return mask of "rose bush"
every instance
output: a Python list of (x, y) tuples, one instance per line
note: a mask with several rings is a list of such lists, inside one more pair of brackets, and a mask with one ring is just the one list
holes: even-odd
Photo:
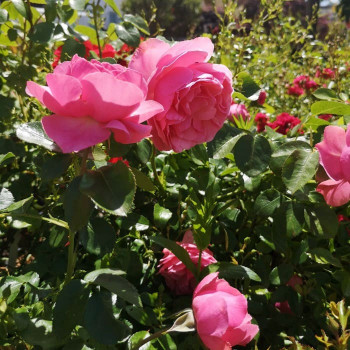
[(192, 40), (180, 42), (172, 46), (158, 39), (150, 39), (142, 43), (135, 52), (128, 67), (142, 73), (148, 84), (148, 98), (157, 101), (164, 107), (164, 111), (156, 115), (148, 122), (152, 127), (152, 139), (158, 150), (172, 150), (179, 152), (204, 142), (211, 141), (217, 132), (221, 128), (229, 113), (231, 103), (232, 85), (232, 74), (224, 65), (220, 65), (207, 63), (213, 53), (213, 45), (209, 38), (200, 37)]

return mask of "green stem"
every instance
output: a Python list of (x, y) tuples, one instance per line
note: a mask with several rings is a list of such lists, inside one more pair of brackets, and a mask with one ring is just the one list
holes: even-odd
[(65, 280), (65, 284), (66, 284), (72, 279), (76, 262), (76, 254), (74, 245), (75, 233), (76, 232), (70, 231), (69, 233), (69, 237), (68, 256), (67, 271)]
[(98, 0), (96, 4), (94, 1), (92, 5), (93, 9), (93, 18), (96, 34), (96, 38), (98, 46), (100, 59), (102, 59), (102, 50), (100, 41), (99, 30), (97, 20), (97, 6), (99, 6), (99, 2), (101, 2)]
[(158, 338), (164, 334), (168, 333), (166, 332), (171, 328), (165, 328), (155, 333), (144, 339), (138, 343), (133, 347), (132, 346), (131, 350), (136, 350), (138, 349), (145, 344), (153, 340), (154, 339)]
[(201, 271), (201, 267), (202, 251), (203, 253), (202, 248), (199, 252), (199, 256), (197, 264), (197, 280), (199, 280), (199, 278)]
[(155, 160), (156, 154), (156, 150), (154, 146), (155, 145), (152, 145), (153, 149), (150, 160), (154, 176), (154, 179), (161, 194), (161, 195), (165, 195), (165, 193), (166, 193), (162, 183), (161, 182), (157, 172)]

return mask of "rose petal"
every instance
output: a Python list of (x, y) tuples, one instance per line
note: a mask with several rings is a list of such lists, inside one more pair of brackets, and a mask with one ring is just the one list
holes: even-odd
[(342, 180), (336, 181), (332, 179), (320, 183), (317, 187), (317, 191), (323, 195), (328, 205), (335, 206), (340, 206), (346, 204), (350, 199), (350, 183), (346, 181)]
[(140, 103), (140, 105), (131, 113), (130, 117), (138, 116), (138, 122), (141, 123), (149, 119), (155, 115), (163, 111), (164, 109), (162, 105), (152, 100), (148, 100)]
[(91, 107), (91, 116), (100, 122), (107, 122), (116, 119), (121, 119), (129, 115), (133, 111), (135, 110), (144, 97), (142, 91), (134, 84), (120, 80), (107, 73), (93, 73), (84, 77), (81, 81), (83, 88), (83, 97)]
[(64, 153), (76, 152), (99, 143), (105, 141), (110, 136), (110, 131), (104, 128), (97, 122), (93, 119), (88, 117), (83, 117), (79, 118), (75, 117), (70, 117), (55, 115), (47, 116), (42, 119), (42, 124), (45, 131), (49, 137), (57, 143)]
[(170, 47), (170, 45), (158, 39), (153, 38), (147, 40), (140, 44), (140, 45), (133, 55), (131, 60), (129, 64), (129, 68), (133, 69), (142, 73), (145, 79), (148, 80), (151, 75), (156, 68), (157, 63), (162, 56)]
[(140, 141), (144, 138), (150, 136), (151, 131), (151, 127), (147, 125), (139, 124), (135, 121), (136, 122), (124, 120), (120, 121), (114, 120), (105, 125), (113, 131), (114, 137), (117, 142), (125, 144), (136, 143)]
[(340, 161), (340, 157), (343, 149), (346, 145), (345, 141), (345, 130), (337, 126), (327, 126), (324, 131), (324, 137), (323, 141), (315, 145), (319, 152), (320, 156), (320, 164), (322, 165), (329, 176), (330, 177), (335, 180), (341, 180), (343, 177)]

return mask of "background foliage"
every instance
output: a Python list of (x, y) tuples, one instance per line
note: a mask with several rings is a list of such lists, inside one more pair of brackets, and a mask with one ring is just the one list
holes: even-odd
[[(215, 271), (248, 297), (249, 311), (260, 327), (260, 335), (247, 348), (270, 349), (346, 349), (349, 342), (348, 309), (350, 293), (349, 207), (330, 208), (315, 190), (318, 181), (324, 177), (314, 145), (321, 140), (326, 125), (346, 125), (349, 121), (348, 95), (349, 87), (349, 37), (342, 22), (333, 23), (325, 42), (311, 35), (312, 20), (305, 29), (298, 19), (288, 17), (283, 13), (281, 0), (261, 1), (262, 10), (254, 21), (247, 19), (230, 1), (221, 19), (220, 32), (211, 36), (216, 45), (215, 61), (227, 65), (234, 73), (235, 101), (245, 103), (252, 117), (246, 121), (227, 122), (212, 141), (178, 154), (168, 152), (156, 153), (149, 139), (128, 147), (112, 142), (97, 146), (87, 155), (87, 173), (80, 175), (81, 154), (61, 154), (55, 152), (55, 145), (45, 137), (38, 122), (48, 111), (25, 94), (26, 81), (31, 80), (44, 84), (46, 74), (52, 71), (53, 51), (63, 43), (62, 59), (69, 59), (74, 54), (87, 55), (83, 43), (87, 39), (101, 48), (110, 42), (118, 51), (124, 43), (134, 47), (149, 33), (148, 23), (138, 15), (122, 15), (112, 1), (106, 1), (122, 19), (120, 24), (105, 25), (102, 15), (104, 8), (96, 1), (62, 1), (40, 0), (28, 2), (18, 0), (1, 2), (0, 11), (0, 119), (0, 170), (1, 182), (0, 205), (0, 249), (2, 253), (0, 291), (0, 346), (17, 349), (31, 348), (56, 349), (132, 349), (138, 341), (172, 323), (177, 312), (191, 306), (191, 296), (174, 297), (156, 270), (163, 246), (172, 249), (173, 242), (181, 240), (185, 230), (192, 228), (198, 248), (210, 247), (219, 263), (208, 267), (202, 274)], [(267, 127), (265, 133), (257, 133), (253, 117), (258, 112), (267, 113), (271, 119), (285, 111), (300, 118), (302, 124), (283, 135)], [(305, 74), (315, 77), (317, 69), (330, 68), (335, 71), (334, 79), (315, 78), (322, 89), (296, 97), (287, 94), (288, 86), (297, 75)], [(195, 333), (170, 333), (150, 342), (144, 349), (201, 349)], [(195, 2), (175, 2), (166, 2), (175, 9), (170, 18), (159, 18), (159, 26), (175, 22), (165, 33), (171, 38), (183, 23), (192, 24), (186, 17), (179, 18), (176, 11), (187, 5), (186, 15), (194, 19)], [(72, 281), (66, 274), (69, 249), (74, 249), (76, 267)], [(92, 26), (77, 25), (81, 10), (86, 10)], [(294, 289), (286, 285), (295, 273), (304, 281)], [(287, 301), (292, 313), (282, 313), (274, 304)], [(267, 100), (262, 106), (257, 103), (257, 94), (262, 89), (267, 92)], [(129, 167), (120, 161), (114, 164), (107, 162), (114, 157), (122, 157), (129, 162)], [(328, 121), (316, 117), (330, 110), (335, 115)], [(44, 9), (36, 8), (33, 4), (44, 4)], [(159, 5), (159, 12), (170, 14)], [(145, 12), (147, 21), (154, 14)], [(78, 231), (73, 241), (71, 231)], [(90, 51), (90, 58), (99, 56)]]

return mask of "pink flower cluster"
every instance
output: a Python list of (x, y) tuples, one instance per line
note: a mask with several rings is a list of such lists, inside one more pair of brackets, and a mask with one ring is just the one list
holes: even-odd
[(144, 138), (151, 136), (156, 147), (160, 150), (173, 150), (177, 152), (190, 148), (198, 144), (212, 140), (217, 132), (221, 128), (229, 113), (231, 103), (232, 85), (232, 74), (225, 66), (207, 63), (213, 53), (213, 45), (209, 38), (200, 37), (195, 39), (176, 43), (172, 46), (158, 39), (150, 39), (143, 42), (134, 54), (128, 68), (118, 64), (111, 64), (94, 60), (88, 61), (75, 55), (71, 61), (59, 64), (52, 74), (47, 75), (47, 86), (41, 86), (33, 82), (28, 82), (26, 91), (31, 96), (35, 97), (54, 114), (42, 118), (43, 127), (48, 136), (54, 140), (64, 153), (76, 152), (107, 140), (112, 133), (117, 142), (128, 144), (138, 142)]
[(311, 91), (317, 88), (318, 84), (308, 76), (304, 75), (300, 75), (294, 79), (292, 85), (288, 87), (288, 89), (287, 94), (295, 96), (299, 96), (303, 95), (306, 91)]
[[(257, 131), (260, 132), (264, 131), (266, 125), (273, 129), (277, 132), (285, 135), (292, 129), (297, 125), (301, 123), (300, 119), (285, 112), (280, 114), (279, 114), (273, 122), (268, 122), (269, 118), (266, 114), (262, 113), (258, 113), (255, 117), (255, 121), (257, 125)], [(302, 132), (301, 130), (298, 131)]]
[(317, 188), (317, 191), (323, 195), (327, 204), (334, 206), (340, 206), (346, 204), (350, 199), (350, 124), (349, 124), (346, 131), (342, 128), (338, 126), (327, 126), (324, 131), (324, 136), (323, 141), (315, 145), (319, 153), (320, 157), (320, 162), (329, 177), (329, 179), (320, 183)]
[[(251, 324), (252, 317), (248, 314), (246, 298), (236, 289), (232, 287), (224, 280), (218, 278), (218, 273), (212, 273), (208, 275), (195, 287), (196, 283), (194, 276), (176, 256), (167, 249), (163, 249), (164, 256), (160, 261), (159, 268), (159, 272), (165, 279), (167, 286), (176, 294), (189, 294), (193, 293), (192, 307), (198, 334), (202, 341), (209, 350), (227, 350), (236, 345), (245, 345), (251, 341), (259, 331), (258, 325)], [(197, 265), (200, 252), (193, 242), (192, 231), (187, 231), (183, 240), (180, 244), (188, 253), (192, 261)], [(216, 262), (211, 251), (207, 249), (202, 252), (201, 263), (201, 269), (208, 265)]]

